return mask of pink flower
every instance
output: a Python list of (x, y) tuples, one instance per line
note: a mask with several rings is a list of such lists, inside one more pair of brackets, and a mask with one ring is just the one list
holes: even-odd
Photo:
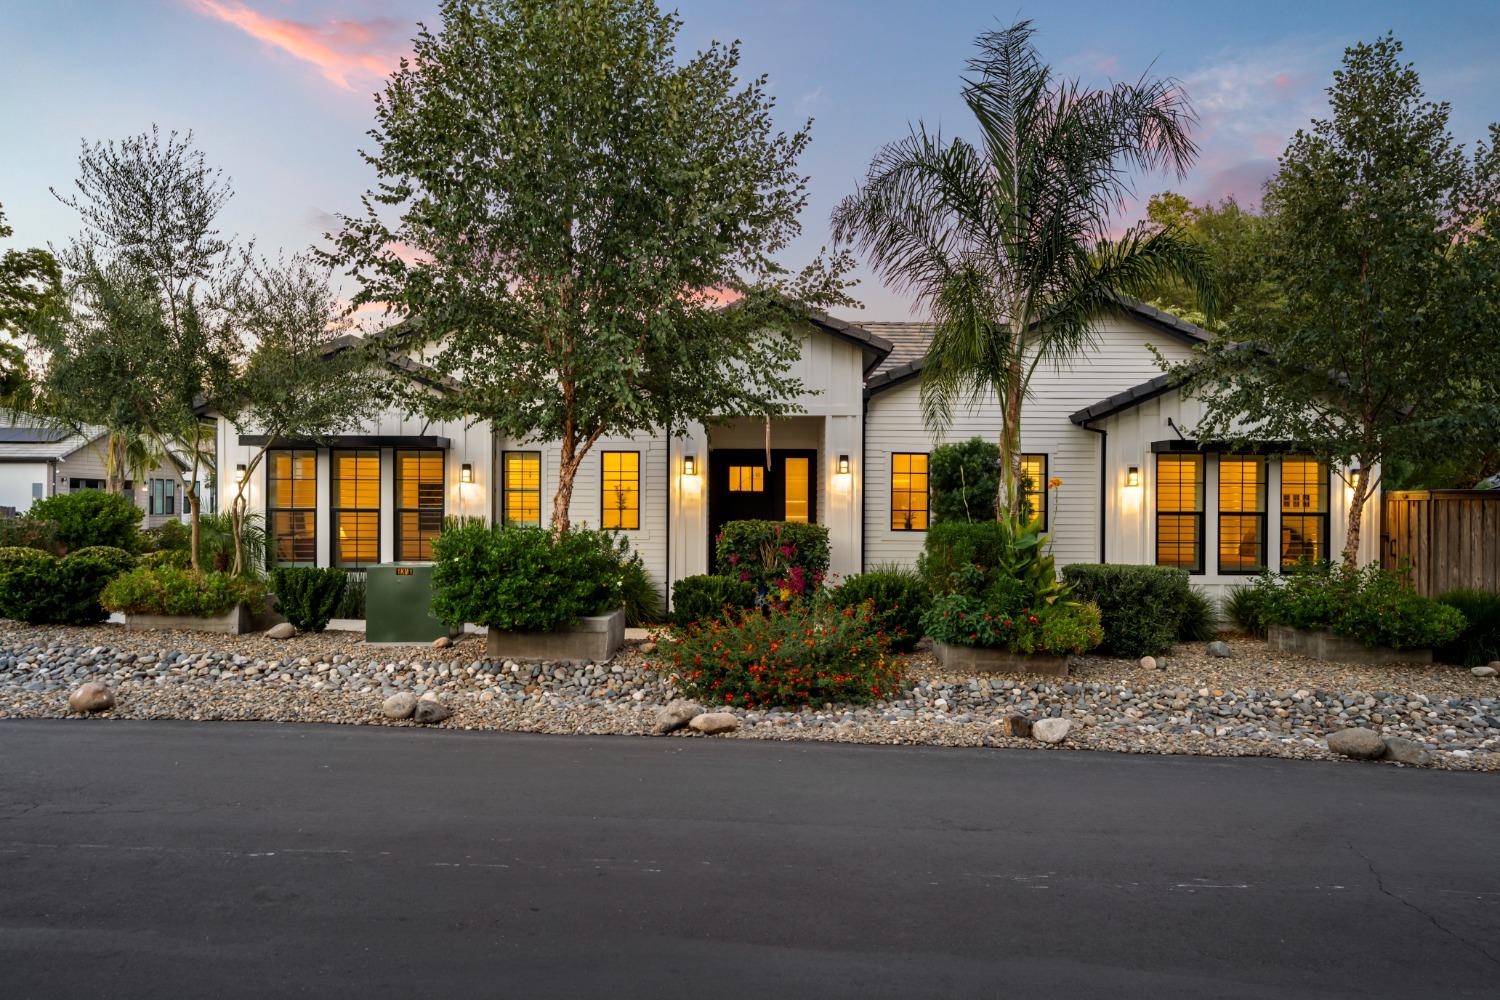
[(730, 553), (727, 558), (727, 562), (731, 565), (735, 565), (739, 562), (740, 556), (736, 553)]
[(750, 574), (746, 571), (742, 570), (739, 574), (739, 579), (743, 582), (748, 582), (750, 578)]

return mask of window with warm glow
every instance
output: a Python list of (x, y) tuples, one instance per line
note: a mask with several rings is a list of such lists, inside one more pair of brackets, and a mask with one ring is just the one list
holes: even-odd
[(445, 456), (443, 451), (399, 451), (395, 452), (396, 536), (396, 555), (398, 561), (427, 561), (432, 559), (432, 541), (441, 533), (445, 512)]
[(503, 456), (504, 519), (507, 525), (541, 526), (541, 452), (518, 452), (506, 451)]
[(891, 457), (892, 468), (891, 481), (891, 529), (898, 531), (925, 531), (928, 527), (929, 514), (928, 453), (893, 453)]
[(1044, 454), (1023, 454), (1021, 458), (1022, 496), (1031, 517), (1039, 519), (1043, 530), (1048, 527), (1048, 456)]
[(601, 524), (604, 529), (637, 530), (640, 526), (640, 453), (633, 451), (604, 451), (602, 455), (602, 501)]
[(267, 525), (269, 536), (269, 553), (278, 566), (314, 566), (317, 558), (316, 533), (317, 455), (314, 449), (285, 449), (269, 451), (266, 457), (267, 483)]
[(337, 450), (332, 453), (332, 533), (334, 540), (333, 565), (346, 568), (361, 569), (380, 561), (379, 545), (380, 525), (380, 454), (378, 450)]
[(1226, 456), (1219, 459), (1218, 571), (1225, 574), (1258, 573), (1266, 568), (1266, 468), (1264, 458), (1255, 456)]
[(729, 492), (764, 492), (764, 468), (760, 465), (741, 466), (729, 466)]
[(806, 457), (786, 457), (785, 462), (785, 499), (784, 518), (787, 522), (808, 523), (810, 514), (810, 459)]
[(1329, 506), (1330, 471), (1326, 463), (1312, 458), (1288, 457), (1282, 460), (1281, 474), (1280, 531), (1280, 557), (1283, 568), (1302, 561), (1318, 562), (1328, 560)]
[(1163, 455), (1157, 455), (1156, 510), (1156, 562), (1160, 565), (1175, 566), (1196, 574), (1203, 573), (1203, 524), (1204, 468), (1202, 455)]

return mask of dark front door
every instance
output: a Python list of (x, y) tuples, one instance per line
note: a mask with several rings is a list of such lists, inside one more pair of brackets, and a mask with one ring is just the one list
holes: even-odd
[(770, 468), (766, 467), (766, 452), (762, 449), (717, 449), (708, 454), (710, 571), (716, 563), (716, 539), (723, 525), (729, 521), (752, 519), (816, 523), (817, 453), (813, 450), (772, 449)]

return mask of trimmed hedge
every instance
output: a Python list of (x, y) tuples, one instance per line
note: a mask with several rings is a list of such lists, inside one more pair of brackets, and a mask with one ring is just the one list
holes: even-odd
[(1192, 599), (1188, 573), (1180, 568), (1144, 565), (1100, 564), (1072, 564), (1063, 568), (1064, 577), (1073, 585), (1075, 599), (1094, 602), (1100, 609), (1104, 635), (1101, 649), (1118, 656), (1133, 658), (1164, 653), (1177, 640), (1183, 621), (1183, 609)]
[(341, 568), (286, 567), (274, 569), (272, 573), (272, 589), (277, 598), (276, 609), (291, 624), (300, 631), (323, 632), (340, 605), (347, 582), (347, 576)]
[(135, 561), (130, 553), (114, 547), (94, 546), (82, 548), (60, 559), (39, 549), (15, 547), (0, 549), (0, 615), (34, 624), (63, 624), (88, 625), (104, 621), (109, 615), (100, 602), (101, 592), (111, 580), (132, 567)]
[(858, 607), (869, 601), (873, 609), (872, 621), (887, 638), (891, 649), (899, 651), (912, 651), (922, 636), (922, 618), (931, 603), (931, 595), (921, 577), (913, 570), (895, 568), (874, 570), (851, 576), (838, 586), (823, 592), (830, 604), (839, 609)]
[(1456, 639), (1435, 649), (1434, 654), (1441, 661), (1470, 667), (1485, 665), (1500, 658), (1500, 594), (1470, 589), (1460, 589), (1446, 592), (1436, 597), (1440, 603), (1456, 609), (1464, 615), (1467, 624)]
[(103, 588), (102, 603), (108, 610), (131, 614), (162, 615), (211, 618), (226, 614), (237, 605), (245, 604), (256, 610), (261, 609), (266, 591), (263, 583), (247, 577), (236, 577), (220, 572), (195, 573), (188, 569), (162, 565), (158, 566), (142, 566), (114, 578)]
[(827, 527), (815, 524), (760, 520), (742, 520), (725, 523), (716, 539), (716, 575), (733, 577), (747, 583), (773, 601), (783, 601), (814, 592), (822, 585), (829, 568), (829, 535)]
[(715, 575), (697, 575), (683, 578), (674, 583), (672, 591), (673, 609), (671, 619), (674, 624), (684, 626), (699, 621), (714, 619), (755, 605), (756, 596), (754, 588), (748, 583), (732, 577)]

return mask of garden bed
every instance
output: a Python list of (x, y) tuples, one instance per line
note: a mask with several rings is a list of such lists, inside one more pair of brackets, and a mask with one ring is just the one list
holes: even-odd
[(1327, 630), (1299, 629), (1286, 626), (1270, 625), (1268, 629), (1267, 642), (1272, 649), (1304, 656), (1317, 660), (1372, 665), (1407, 663), (1433, 663), (1433, 654), (1431, 649), (1397, 650), (1382, 646), (1370, 646), (1355, 639), (1339, 635)]
[(1014, 653), (1005, 649), (962, 645), (937, 642), (932, 644), (934, 655), (945, 670), (956, 673), (1037, 675), (1066, 677), (1069, 671), (1069, 657), (1060, 655)]
[(241, 604), (222, 615), (210, 617), (201, 617), (174, 615), (124, 614), (125, 627), (133, 631), (185, 631), (239, 635), (254, 631), (261, 631), (283, 620), (280, 616), (268, 611), (255, 613), (247, 605)]
[(549, 632), (520, 632), (489, 628), (486, 641), (486, 655), (492, 659), (600, 662), (609, 660), (624, 644), (625, 616), (622, 608), (605, 615), (582, 617), (575, 624)]

